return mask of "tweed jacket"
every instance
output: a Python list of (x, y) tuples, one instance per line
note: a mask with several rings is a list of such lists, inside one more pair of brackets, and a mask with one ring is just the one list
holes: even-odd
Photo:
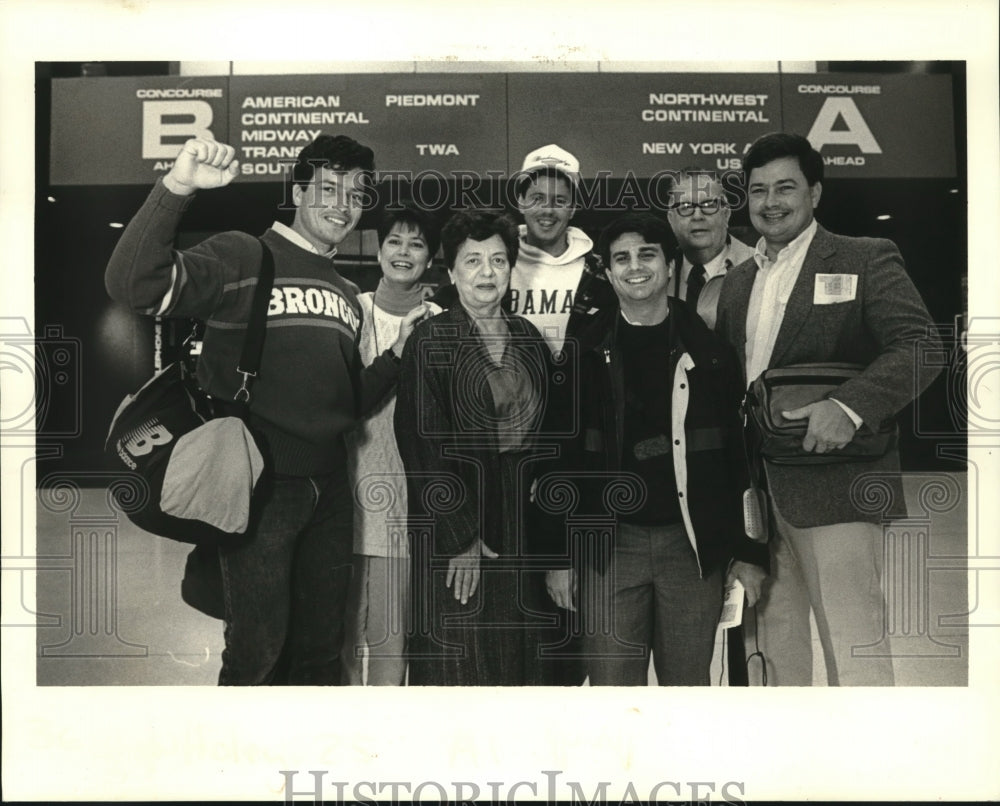
[[(893, 418), (929, 385), (940, 369), (918, 365), (918, 346), (923, 340), (940, 341), (924, 303), (908, 275), (897, 247), (889, 240), (834, 235), (819, 225), (789, 297), (768, 368), (815, 362), (850, 362), (866, 366), (865, 372), (842, 385), (832, 396), (858, 413), (865, 429)], [(782, 515), (794, 526), (805, 527), (860, 521), (879, 522), (884, 516), (905, 514), (899, 470), (898, 451), (895, 447), (881, 460), (811, 467), (767, 465), (767, 477), (772, 497)], [(752, 258), (728, 272), (719, 301), (716, 330), (735, 346), (745, 374), (747, 309), (758, 265)], [(842, 274), (856, 276), (854, 299), (818, 305), (813, 299), (818, 274)], [(884, 494), (887, 482), (893, 498), (887, 507)]]

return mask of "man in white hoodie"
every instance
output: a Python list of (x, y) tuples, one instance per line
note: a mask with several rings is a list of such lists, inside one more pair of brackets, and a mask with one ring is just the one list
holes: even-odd
[(517, 261), (511, 273), (511, 312), (526, 317), (542, 333), (554, 353), (561, 351), (567, 334), (576, 335), (580, 326), (603, 305), (613, 303), (614, 296), (593, 249), (593, 242), (583, 231), (569, 225), (576, 209), (576, 199), (580, 180), (579, 163), (573, 155), (553, 143), (526, 155), (515, 189), (519, 210), (525, 222), (520, 228), (520, 246)]
[[(580, 178), (577, 158), (557, 145), (549, 144), (527, 154), (515, 185), (517, 203), (525, 223), (521, 226), (518, 257), (510, 278), (510, 311), (531, 321), (544, 336), (553, 354), (565, 353), (568, 360), (560, 365), (571, 372), (575, 366), (582, 335), (599, 311), (616, 304), (614, 292), (593, 249), (593, 241), (581, 230), (569, 224), (576, 210)], [(580, 627), (575, 608), (577, 572), (571, 568), (570, 548), (566, 543), (566, 524), (563, 518), (547, 519), (535, 507), (529, 515), (528, 542), (553, 559), (553, 570), (546, 572), (544, 582), (552, 601), (562, 609), (559, 616), (567, 642), (553, 653), (557, 680), (563, 685), (579, 685), (585, 677), (578, 641)], [(575, 380), (564, 373), (564, 383), (550, 385), (546, 424), (543, 428), (543, 440), (559, 440), (576, 421)], [(542, 462), (536, 467), (535, 478), (542, 476), (549, 468)]]

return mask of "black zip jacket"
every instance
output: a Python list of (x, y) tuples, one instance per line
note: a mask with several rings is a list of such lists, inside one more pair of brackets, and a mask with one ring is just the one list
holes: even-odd
[[(670, 355), (672, 447), (677, 489), (684, 525), (703, 576), (736, 558), (768, 568), (767, 547), (746, 537), (743, 523), (743, 494), (749, 483), (742, 443), (742, 425), (739, 410), (744, 391), (735, 352), (681, 301), (669, 299), (672, 350)], [(537, 551), (554, 557), (553, 567), (565, 566), (570, 544), (578, 562), (588, 562), (603, 571), (613, 547), (613, 522), (634, 503), (639, 480), (621, 471), (626, 385), (622, 355), (616, 344), (621, 317), (617, 304), (607, 310), (578, 338), (580, 387), (577, 396), (579, 423), (572, 438), (564, 441), (556, 468), (539, 477), (533, 500), (538, 512), (534, 528)]]

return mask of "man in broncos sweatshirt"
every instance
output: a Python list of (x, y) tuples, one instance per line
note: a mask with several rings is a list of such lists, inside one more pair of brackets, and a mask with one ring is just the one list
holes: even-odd
[(262, 260), (262, 240), (273, 254), (275, 270), (259, 372), (251, 388), (250, 423), (258, 437), (270, 471), (263, 490), (259, 516), (252, 522), (246, 542), (220, 550), (225, 606), (225, 641), (219, 685), (327, 685), (339, 683), (344, 608), (351, 571), (353, 501), (347, 478), (343, 435), (365, 411), (373, 409), (395, 382), (403, 346), (424, 308), (418, 306), (405, 317), (396, 342), (362, 370), (358, 345), (362, 314), (354, 286), (339, 275), (332, 262), (337, 246), (357, 226), (374, 169), (373, 151), (346, 136), (321, 135), (300, 152), (289, 183), (295, 212), (291, 227), (276, 221), (260, 240), (244, 232), (222, 232), (182, 252), (173, 248), (181, 217), (197, 192), (228, 186), (240, 172), (233, 147), (208, 138), (190, 139), (123, 233), (104, 277), (110, 297), (140, 313), (205, 320), (206, 330), (196, 376), (205, 391), (222, 400), (231, 400), (242, 382), (236, 367)]
[[(576, 209), (581, 170), (575, 156), (553, 143), (528, 153), (515, 184), (517, 203), (525, 223), (521, 226), (518, 257), (510, 278), (510, 312), (527, 318), (540, 331), (555, 356), (561, 354), (566, 358), (557, 362), (562, 380), (551, 383), (543, 436), (559, 442), (572, 429), (578, 405), (575, 376), (580, 339), (598, 312), (616, 304), (616, 299), (593, 248), (593, 241), (580, 229), (569, 226)], [(565, 524), (563, 518), (545, 518), (536, 511), (530, 512), (528, 541), (539, 547), (539, 552), (555, 555), (557, 568), (546, 573), (544, 582), (554, 603), (567, 611), (575, 611), (576, 572), (569, 568), (569, 547), (564, 545)], [(582, 666), (576, 657), (575, 640), (569, 639), (558, 676), (563, 684), (580, 684), (584, 678)], [(536, 466), (536, 479), (547, 471), (544, 464)]]

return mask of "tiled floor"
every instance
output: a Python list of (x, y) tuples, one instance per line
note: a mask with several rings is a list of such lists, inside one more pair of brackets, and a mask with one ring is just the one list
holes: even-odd
[(39, 564), (37, 583), (38, 612), (58, 617), (58, 625), (38, 627), (37, 681), (39, 685), (215, 685), (221, 663), (222, 623), (190, 608), (180, 599), (180, 585), (188, 547), (141, 531), (124, 520), (109, 519), (104, 490), (86, 489), (73, 513), (49, 512), (40, 494), (37, 525)]
[[(30, 573), (22, 574), (21, 602), (37, 601), (37, 681), (38, 685), (215, 685), (223, 643), (221, 622), (200, 614), (183, 603), (178, 592), (188, 548), (183, 545), (151, 536), (112, 514), (103, 489), (83, 489), (72, 507), (42, 490), (38, 497), (36, 595), (32, 595)], [(944, 512), (932, 512), (927, 520), (916, 519), (900, 529), (899, 550), (889, 564), (900, 586), (889, 612), (894, 624), (890, 632), (897, 685), (965, 686), (968, 678), (968, 630), (961, 615), (968, 612), (967, 575), (962, 560), (967, 550), (965, 474), (949, 476), (959, 499)], [(919, 489), (927, 477), (907, 478), (907, 497), (912, 515), (921, 511)], [(815, 683), (826, 683), (816, 642)], [(719, 657), (713, 663), (713, 681), (719, 681)], [(31, 604), (24, 605), (24, 620), (30, 621)], [(916, 583), (910, 588), (901, 585), (906, 579)], [(920, 534), (930, 535), (922, 544)]]

